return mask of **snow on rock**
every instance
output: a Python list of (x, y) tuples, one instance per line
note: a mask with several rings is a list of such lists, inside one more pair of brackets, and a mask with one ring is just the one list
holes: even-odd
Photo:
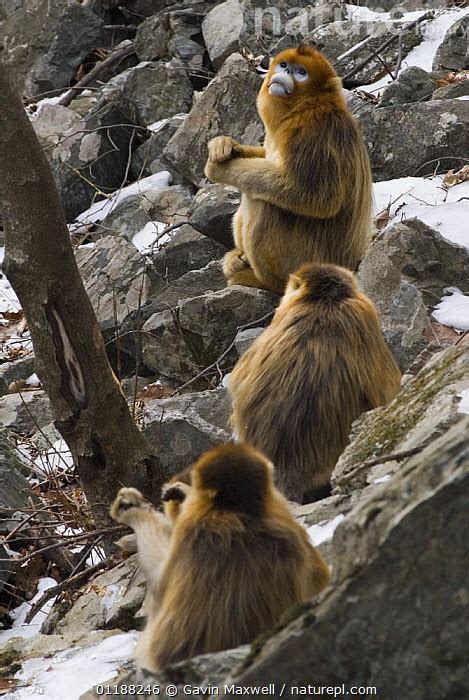
[[(419, 45), (413, 48), (402, 62), (401, 71), (411, 66), (417, 66), (429, 72), (432, 71), (432, 64), (437, 50), (442, 42), (447, 31), (455, 22), (467, 15), (467, 8), (437, 11), (434, 19), (425, 21), (416, 31), (421, 31), (423, 39)], [(376, 13), (364, 7), (347, 6), (349, 19), (365, 21), (381, 21), (389, 19), (389, 13)], [(370, 93), (378, 93), (393, 79), (387, 74), (378, 81), (360, 88)], [(410, 22), (425, 14), (425, 10), (405, 13), (399, 22)]]
[(402, 220), (416, 217), (439, 232), (442, 236), (453, 243), (469, 248), (469, 228), (467, 223), (469, 219), (469, 180), (447, 189), (443, 188), (443, 176), (435, 176), (431, 178), (409, 177), (373, 183), (375, 216), (391, 205), (389, 223), (395, 223)]
[[(21, 307), (18, 299), (10, 283), (4, 274), (5, 273), (0, 272), (0, 313), (13, 311), (14, 312), (18, 311)], [(4, 260), (5, 249), (2, 245), (0, 248), (0, 269)]]
[(373, 481), (374, 484), (379, 484), (384, 483), (390, 480), (391, 479), (391, 475), (390, 474), (386, 474), (381, 477), (378, 478)]
[(38, 585), (38, 591), (31, 601), (22, 603), (21, 605), (12, 611), (11, 616), (14, 621), (11, 629), (0, 631), (0, 644), (4, 644), (10, 639), (14, 637), (30, 638), (38, 634), (41, 626), (45, 618), (49, 612), (56, 598), (54, 598), (46, 602), (40, 611), (38, 612), (30, 623), (25, 624), (25, 619), (28, 612), (33, 604), (38, 601), (45, 591), (58, 584), (55, 580), (49, 577), (46, 577), (39, 580)]
[(469, 414), (469, 389), (467, 389), (462, 391), (459, 395), (460, 399), (461, 399), (458, 408), (458, 412), (460, 413)]
[(461, 331), (469, 331), (469, 296), (464, 295), (460, 290), (454, 287), (449, 287), (444, 290), (446, 294), (438, 305), (436, 305), (432, 314), (433, 318), (440, 323), (444, 325), (449, 326)]
[(168, 171), (162, 171), (137, 181), (121, 189), (109, 198), (102, 201), (96, 202), (78, 216), (75, 224), (72, 224), (72, 228), (76, 230), (76, 223), (83, 225), (95, 223), (101, 221), (120, 203), (129, 197), (137, 195), (141, 195), (151, 190), (160, 190), (169, 186), (172, 181), (172, 174)]
[(131, 633), (113, 635), (88, 648), (74, 648), (60, 652), (52, 658), (34, 658), (26, 661), (16, 676), (17, 680), (24, 685), (10, 694), (11, 700), (23, 700), (41, 695), (48, 700), (79, 700), (81, 695), (95, 685), (115, 677), (118, 673), (121, 666), (131, 658), (139, 633)]
[[(132, 237), (132, 242), (143, 255), (151, 253), (160, 233), (164, 230), (167, 224), (157, 221), (150, 221), (139, 231)], [(169, 233), (158, 240), (158, 246), (169, 241), (171, 237)]]
[(332, 539), (334, 533), (339, 523), (343, 521), (345, 517), (343, 514), (339, 514), (330, 521), (323, 521), (318, 524), (309, 527), (307, 531), (313, 545), (317, 546)]

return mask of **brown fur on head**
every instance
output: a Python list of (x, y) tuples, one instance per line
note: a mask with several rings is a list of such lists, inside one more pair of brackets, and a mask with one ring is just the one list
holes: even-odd
[(271, 324), (242, 356), (231, 373), (228, 387), (233, 399), (232, 426), (239, 439), (250, 443), (267, 455), (274, 464), (274, 473), (276, 486), (290, 499), (305, 502), (325, 495), (332, 471), (341, 453), (347, 444), (352, 423), (362, 413), (389, 402), (399, 390), (400, 373), (383, 338), (376, 311), (371, 301), (361, 293), (351, 272), (333, 265), (308, 264), (290, 276), (287, 288)]
[(258, 517), (264, 514), (267, 498), (270, 494), (272, 486), (272, 469), (265, 457), (253, 448), (247, 445), (235, 445), (230, 443), (213, 450), (201, 457), (193, 468), (193, 486), (197, 491), (205, 493), (207, 498), (212, 499), (214, 509)]
[(291, 606), (308, 600), (326, 586), (330, 577), (327, 565), (311, 543), (304, 528), (293, 519), (285, 500), (272, 485), (271, 464), (260, 452), (246, 445), (230, 444), (211, 451), (199, 459), (192, 469), (193, 486), (178, 517), (174, 522), (166, 557), (162, 557), (161, 549), (166, 546), (164, 536), (166, 518), (149, 507), (136, 489), (121, 489), (112, 508), (113, 517), (133, 527), (137, 537), (139, 558), (147, 579), (147, 626), (137, 647), (136, 656), (139, 666), (151, 670), (158, 670), (172, 663), (200, 654), (214, 652), (252, 642), (256, 636), (271, 629)]

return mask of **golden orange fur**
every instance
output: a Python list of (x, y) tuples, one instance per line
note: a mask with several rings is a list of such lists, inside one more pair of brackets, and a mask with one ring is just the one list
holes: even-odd
[[(309, 599), (327, 585), (330, 576), (327, 565), (312, 545), (305, 530), (291, 516), (286, 502), (273, 485), (271, 464), (253, 447), (229, 444), (206, 453), (192, 468), (192, 485), (183, 507), (174, 523), (170, 540), (166, 539), (164, 516), (152, 510), (135, 489), (121, 489), (110, 512), (118, 522), (130, 525), (136, 533), (140, 560), (147, 579), (147, 625), (138, 644), (136, 658), (139, 665), (150, 670), (157, 670), (177, 661), (202, 653), (213, 652), (251, 642), (257, 635), (274, 627), (281, 616), (290, 606)], [(161, 555), (166, 546), (166, 556)]]
[(376, 311), (371, 301), (359, 291), (353, 273), (333, 265), (309, 264), (291, 275), (289, 283), (271, 324), (242, 356), (230, 376), (228, 387), (233, 399), (232, 425), (237, 437), (263, 451), (274, 464), (276, 485), (287, 498), (305, 503), (327, 494), (331, 473), (338, 459), (348, 442), (351, 424), (360, 414), (390, 401), (399, 390), (400, 373), (382, 336)]
[[(281, 52), (272, 63), (258, 96), (257, 106), (265, 127), (264, 147), (245, 146), (224, 135), (210, 141), (205, 174), (213, 181), (237, 187), (242, 194), (240, 206), (234, 218), (234, 235), (236, 248), (224, 257), (224, 271), (229, 283), (266, 288), (283, 294), (288, 275), (307, 262), (335, 263), (355, 270), (367, 249), (371, 228), (371, 175), (368, 155), (357, 122), (346, 107), (340, 81), (331, 65), (321, 53), (314, 49), (305, 46)], [(306, 70), (309, 77), (300, 83), (295, 76), (291, 94), (282, 96), (271, 94), (272, 82), (278, 79), (277, 72), (282, 63)]]

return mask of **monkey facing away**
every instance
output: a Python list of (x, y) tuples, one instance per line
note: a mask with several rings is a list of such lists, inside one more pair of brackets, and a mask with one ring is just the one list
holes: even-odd
[(265, 127), (264, 147), (244, 146), (226, 136), (217, 137), (210, 142), (205, 174), (212, 181), (236, 187), (242, 192), (241, 202), (233, 222), (236, 248), (225, 255), (224, 272), (229, 284), (239, 284), (269, 289), (282, 294), (289, 275), (306, 262), (335, 263), (355, 270), (367, 249), (371, 232), (371, 175), (368, 155), (357, 123), (347, 108), (341, 89), (341, 82), (331, 65), (321, 53), (307, 45), (280, 53), (273, 61), (259, 93), (257, 101), (258, 110)]
[(239, 440), (251, 444), (265, 453), (274, 465), (275, 484), (288, 499), (306, 503), (329, 494), (331, 473), (340, 455), (348, 443), (351, 424), (362, 413), (389, 402), (399, 391), (400, 373), (381, 333), (377, 313), (371, 301), (359, 291), (353, 273), (334, 265), (307, 264), (290, 276), (286, 291), (270, 325), (254, 342), (237, 363), (229, 378), (228, 388), (233, 399), (232, 426)]
[(165, 516), (154, 511), (137, 490), (130, 488), (120, 490), (110, 512), (114, 519), (133, 528), (137, 539), (139, 558), (147, 580), (147, 625), (137, 646), (136, 659), (139, 666), (153, 671), (195, 655), (231, 648), (250, 642), (259, 634), (272, 628), (287, 609), (297, 603), (308, 600), (327, 585), (330, 575), (327, 565), (309, 540), (306, 531), (292, 518), (285, 500), (273, 485), (271, 465), (263, 455), (250, 446), (229, 444), (213, 450), (202, 456), (192, 469), (192, 486), (168, 536), (169, 523)]

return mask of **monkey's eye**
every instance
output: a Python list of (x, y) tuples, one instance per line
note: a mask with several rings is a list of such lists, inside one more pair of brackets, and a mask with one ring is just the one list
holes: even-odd
[(280, 67), (284, 69), (287, 68), (287, 62), (285, 61), (280, 62)]
[(294, 72), (295, 78), (298, 81), (304, 81), (308, 78), (308, 74), (306, 70), (304, 68), (300, 67), (296, 67)]

